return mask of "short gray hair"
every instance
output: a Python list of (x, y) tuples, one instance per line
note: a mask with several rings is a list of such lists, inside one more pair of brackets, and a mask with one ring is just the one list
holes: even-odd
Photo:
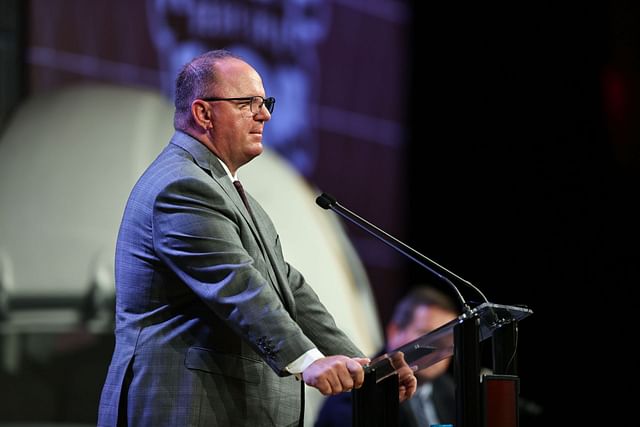
[(191, 105), (194, 100), (200, 98), (210, 96), (213, 89), (216, 83), (216, 75), (214, 67), (219, 61), (230, 58), (242, 59), (223, 48), (207, 52), (196, 57), (183, 66), (176, 78), (174, 106), (175, 104), (174, 123), (174, 129), (185, 130), (193, 125), (193, 119), (191, 113)]

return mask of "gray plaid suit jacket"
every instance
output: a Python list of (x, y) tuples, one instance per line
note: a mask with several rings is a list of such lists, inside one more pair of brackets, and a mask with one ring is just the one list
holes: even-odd
[(296, 426), (300, 408), (300, 383), (285, 371), (285, 366), (315, 346), (326, 355), (362, 356), (362, 352), (342, 333), (301, 274), (284, 261), (278, 236), (270, 219), (257, 202), (247, 195), (256, 220), (255, 224), (217, 158), (202, 144), (188, 135), (178, 131), (167, 146), (136, 183), (128, 200), (119, 232), (116, 250), (116, 344), (100, 400), (98, 426)]

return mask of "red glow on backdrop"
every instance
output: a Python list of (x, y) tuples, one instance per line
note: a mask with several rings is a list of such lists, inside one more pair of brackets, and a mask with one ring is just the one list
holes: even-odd
[(608, 68), (603, 75), (603, 85), (605, 108), (607, 114), (612, 123), (617, 124), (625, 123), (628, 113), (629, 102), (628, 97), (629, 89), (628, 84), (622, 72), (616, 69)]

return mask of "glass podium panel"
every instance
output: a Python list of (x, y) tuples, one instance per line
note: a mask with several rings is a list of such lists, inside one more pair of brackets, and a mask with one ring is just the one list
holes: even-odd
[(454, 354), (454, 328), (459, 324), (474, 319), (479, 320), (479, 340), (483, 341), (492, 336), (501, 326), (520, 321), (533, 313), (528, 307), (502, 305), (487, 302), (477, 306), (468, 313), (463, 314), (439, 328), (387, 353), (372, 360), (365, 371), (375, 373), (376, 383), (381, 381), (393, 374), (406, 362), (414, 372), (428, 367)]

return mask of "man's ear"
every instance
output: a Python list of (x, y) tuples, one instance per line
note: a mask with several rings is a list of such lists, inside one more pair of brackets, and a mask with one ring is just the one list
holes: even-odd
[(210, 106), (207, 102), (197, 99), (192, 102), (191, 107), (191, 113), (195, 124), (205, 130), (207, 130), (213, 127), (213, 121)]

